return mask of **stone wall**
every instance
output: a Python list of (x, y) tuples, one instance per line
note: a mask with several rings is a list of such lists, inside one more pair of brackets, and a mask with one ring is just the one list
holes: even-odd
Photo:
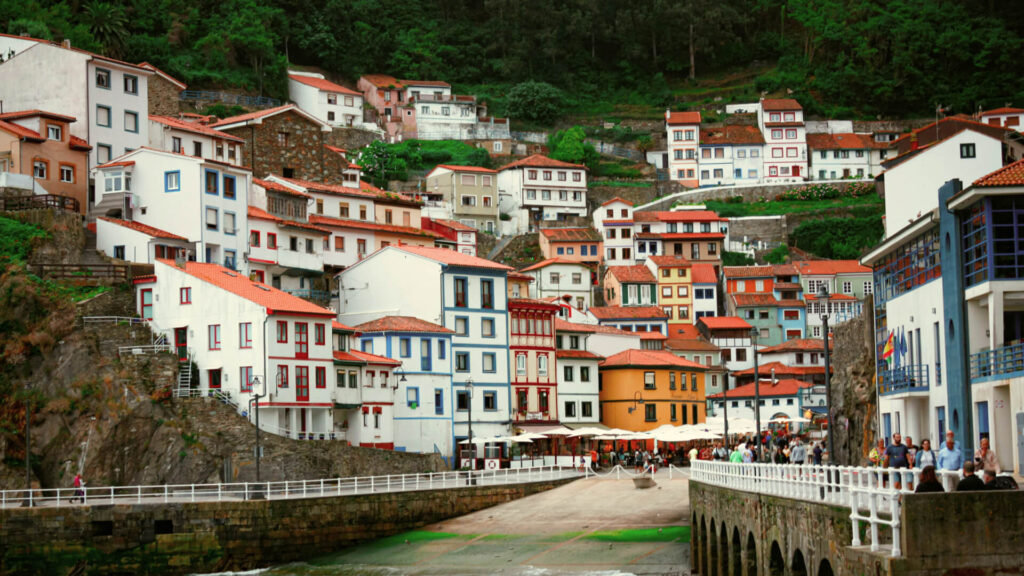
[(168, 81), (157, 74), (153, 74), (148, 81), (148, 92), (149, 114), (156, 115), (163, 115), (177, 117), (180, 112), (179, 95), (181, 91), (180, 87)]
[(168, 575), (245, 570), (313, 558), (353, 545), (400, 533), (544, 491), (571, 481), (562, 480), (525, 484), (288, 500), (132, 505), (27, 509), (13, 508), (0, 510), (0, 573), (32, 575), (78, 574), (83, 575)]
[(84, 217), (80, 214), (50, 209), (37, 209), (21, 211), (0, 212), (0, 216), (36, 226), (45, 230), (50, 234), (50, 238), (43, 240), (37, 240), (29, 259), (30, 264), (46, 263), (57, 264), (76, 264), (80, 262), (85, 239)]
[(745, 241), (785, 242), (787, 238), (787, 216), (768, 216), (729, 218), (729, 236), (731, 240), (737, 242)]
[(877, 390), (875, 386), (874, 342), (873, 325), (873, 299), (869, 294), (865, 299), (861, 315), (834, 328), (834, 342), (831, 363), (834, 370), (831, 382), (834, 423), (834, 449), (833, 462), (843, 465), (868, 465), (867, 456), (878, 436), (877, 407)]
[(371, 131), (348, 127), (335, 127), (332, 132), (327, 135), (327, 142), (329, 145), (345, 149), (351, 152), (365, 147), (375, 141), (382, 139), (380, 135)]
[[(710, 200), (726, 200), (733, 197), (741, 196), (744, 202), (753, 202), (763, 199), (772, 200), (778, 195), (789, 190), (815, 184), (814, 182), (767, 185), (744, 187), (719, 187), (694, 189), (687, 191), (681, 188), (676, 191), (670, 189), (668, 183), (658, 182), (659, 186), (664, 186), (664, 197), (655, 205), (643, 209), (646, 210), (670, 210), (674, 204), (697, 204)], [(852, 184), (858, 183), (861, 181), (845, 181), (833, 183), (841, 191)], [(678, 192), (683, 194), (679, 196), (672, 196)]]
[[(265, 118), (261, 124), (240, 127), (224, 131), (245, 140), (243, 155), (243, 163), (252, 167), (253, 177), (264, 178), (270, 175), (284, 175), (284, 168), (293, 169), (293, 177), (309, 181), (324, 182), (328, 175), (326, 159), (329, 152), (324, 146), (327, 142), (327, 133), (321, 131), (321, 126), (301, 116), (292, 110)], [(281, 144), (278, 137), (282, 133), (287, 133), (287, 145)]]

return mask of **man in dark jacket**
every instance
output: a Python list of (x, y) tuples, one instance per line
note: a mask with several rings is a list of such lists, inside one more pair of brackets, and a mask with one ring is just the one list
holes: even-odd
[(963, 478), (957, 483), (956, 491), (979, 491), (985, 489), (985, 483), (975, 473), (974, 462), (965, 462), (963, 468)]

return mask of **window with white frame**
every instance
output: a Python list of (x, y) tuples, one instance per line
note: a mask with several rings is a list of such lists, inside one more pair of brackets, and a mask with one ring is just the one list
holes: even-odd
[(64, 183), (74, 183), (74, 167), (69, 165), (60, 165), (60, 181)]
[(46, 179), (48, 176), (48, 162), (41, 160), (34, 160), (33, 163), (33, 178)]

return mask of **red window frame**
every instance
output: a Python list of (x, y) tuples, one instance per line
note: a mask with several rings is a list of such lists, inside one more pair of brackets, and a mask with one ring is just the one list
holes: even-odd
[(255, 247), (261, 247), (260, 235), (260, 231), (252, 230), (250, 237), (250, 246)]
[(278, 365), (278, 380), (277, 382), (278, 388), (289, 388), (289, 367), (286, 365)]
[(220, 324), (212, 324), (208, 326), (208, 350), (215, 351), (221, 350)]
[(261, 283), (265, 283), (265, 272), (261, 270), (253, 270), (253, 273), (257, 281)]
[(242, 366), (240, 369), (240, 392), (252, 392), (252, 366)]
[(324, 345), (326, 336), (325, 337), (326, 332), (325, 323), (315, 323), (315, 345)]
[(272, 250), (276, 250), (278, 245), (277, 244), (277, 234), (273, 233), (267, 232), (267, 248)]
[(245, 349), (252, 348), (251, 322), (239, 323), (239, 336), (240, 348)]
[(288, 325), (287, 321), (277, 321), (277, 343), (288, 343)]
[[(152, 297), (153, 289), (144, 289), (140, 291), (140, 298), (139, 302), (140, 308), (140, 315), (145, 320), (153, 320), (153, 299)], [(146, 301), (147, 293), (149, 297), (149, 302), (147, 305)]]
[(208, 370), (208, 388), (213, 389), (220, 389), (222, 380), (222, 372), (220, 368)]
[(387, 388), (388, 371), (380, 371), (381, 381), (381, 388)]
[(180, 289), (180, 304), (184, 305), (192, 303), (191, 298), (191, 287), (184, 287)]
[(315, 372), (315, 384), (316, 388), (321, 389), (326, 389), (326, 367), (316, 367)]
[(296, 401), (309, 401), (309, 370), (308, 366), (296, 366)]
[(308, 358), (308, 342), (309, 338), (308, 331), (308, 323), (296, 323), (295, 325), (295, 354), (297, 359), (304, 359)]

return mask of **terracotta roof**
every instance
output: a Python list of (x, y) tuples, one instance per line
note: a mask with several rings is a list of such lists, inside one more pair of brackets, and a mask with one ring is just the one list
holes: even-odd
[(652, 262), (659, 267), (690, 267), (694, 264), (688, 259), (679, 255), (655, 255), (653, 256), (648, 256), (648, 260)]
[(630, 206), (634, 206), (635, 204), (626, 200), (625, 200), (620, 197), (613, 197), (613, 198), (601, 204), (602, 207), (617, 202), (621, 202)]
[(466, 225), (458, 221), (447, 219), (422, 217), (421, 220), (426, 220), (449, 228), (456, 231), (465, 232), (477, 232), (477, 229), (471, 226)]
[(219, 128), (228, 129), (227, 127), (237, 124), (243, 123), (289, 111), (293, 111), (307, 119), (311, 122), (319, 125), (325, 129), (330, 127), (327, 123), (314, 117), (294, 104), (287, 104), (273, 108), (265, 109), (223, 119), (213, 124), (212, 128)]
[(791, 276), (798, 275), (797, 268), (791, 264), (780, 264), (778, 265), (731, 266), (723, 268), (723, 273), (726, 278), (764, 278), (778, 276)]
[(450, 87), (449, 83), (443, 81), (429, 80), (418, 80), (402, 79), (401, 82), (406, 86), (427, 86)]
[(312, 197), (306, 193), (273, 181), (258, 179), (253, 177), (253, 184), (261, 187), (265, 189), (293, 196), (308, 199)]
[(350, 354), (359, 360), (360, 360), (369, 364), (376, 364), (398, 366), (402, 365), (400, 361), (385, 357), (356, 350), (351, 350)]
[(397, 89), (401, 89), (403, 87), (400, 80), (392, 76), (383, 74), (365, 74), (360, 78), (366, 80), (378, 88), (384, 88), (389, 86), (393, 86)]
[(756, 126), (744, 125), (728, 125), (713, 128), (701, 129), (700, 146), (710, 145), (753, 145), (764, 144), (765, 140), (761, 132)]
[(454, 334), (453, 330), (444, 327), (412, 316), (388, 316), (360, 324), (354, 327), (354, 330), (361, 333), (384, 332), (416, 332), (450, 334)]
[(705, 240), (724, 239), (724, 233), (655, 233), (639, 233), (635, 235), (636, 238), (641, 239), (683, 240)]
[(523, 159), (512, 162), (500, 168), (499, 171), (515, 168), (526, 167), (547, 168), (582, 169), (587, 170), (586, 166), (579, 164), (574, 164), (557, 160), (539, 154), (535, 154)]
[(763, 99), (761, 102), (761, 108), (766, 111), (797, 111), (802, 110), (802, 107), (796, 99)]
[(642, 340), (667, 340), (667, 336), (658, 331), (638, 331), (633, 332)]
[(151, 64), (147, 62), (138, 63), (138, 66), (152, 71), (169, 81), (178, 86), (183, 90), (187, 89), (187, 85), (174, 77)]
[(232, 141), (240, 143), (245, 143), (244, 139), (216, 130), (198, 122), (190, 122), (167, 116), (155, 115), (149, 115), (149, 120), (180, 130), (189, 132)]
[(342, 93), (352, 95), (362, 96), (362, 93), (356, 91), (329, 81), (325, 79), (295, 74), (289, 74), (288, 78), (317, 89), (326, 92)]
[(749, 330), (752, 326), (741, 318), (733, 316), (722, 316), (710, 317), (706, 316), (697, 320), (701, 322), (710, 329), (744, 329)]
[(393, 248), (412, 254), (424, 257), (449, 266), (492, 269), (496, 270), (513, 271), (511, 267), (488, 260), (474, 256), (467, 255), (456, 251), (443, 248), (431, 247), (419, 247), (402, 245), (388, 247)]
[(583, 267), (587, 267), (580, 262), (575, 260), (571, 260), (564, 258), (556, 257), (554, 258), (547, 259), (527, 267), (520, 270), (520, 272), (525, 272), (532, 271), (556, 264), (569, 264)]
[(337, 330), (354, 332), (355, 330), (353, 327), (343, 324), (336, 320), (332, 321), (332, 329)]
[(684, 338), (668, 338), (665, 342), (664, 346), (672, 350), (689, 351), (703, 351), (716, 352), (722, 350), (717, 346), (704, 340)]
[[(793, 396), (797, 395), (801, 390), (814, 386), (814, 384), (792, 379), (778, 379), (774, 383), (769, 379), (762, 379), (758, 388), (753, 382), (731, 389), (724, 393), (726, 397), (731, 398), (752, 398), (758, 395), (766, 397)], [(709, 398), (723, 398), (723, 393), (719, 393), (706, 396)]]
[(316, 226), (312, 224), (308, 223), (285, 219), (274, 215), (257, 207), (249, 206), (247, 213), (249, 218), (261, 219), (275, 222), (282, 226), (297, 228), (315, 232), (321, 235), (330, 235), (330, 231)]
[(345, 186), (328, 184), (292, 178), (285, 178), (281, 177), (280, 179), (314, 192), (318, 192), (335, 195), (377, 199), (382, 191), (378, 189), (372, 190), (365, 190)]
[(693, 124), (700, 124), (701, 120), (701, 115), (699, 111), (679, 111), (677, 112), (669, 112), (669, 113), (666, 119), (666, 124), (670, 125)]
[(634, 265), (630, 266), (611, 266), (606, 270), (621, 283), (656, 283), (657, 281), (653, 273), (645, 265)]
[(592, 359), (601, 360), (603, 357), (588, 351), (580, 350), (570, 350), (558, 349), (556, 352), (556, 358), (563, 359)]
[(597, 231), (591, 228), (546, 228), (540, 231), (549, 241), (556, 242), (582, 242), (601, 241), (602, 237)]
[[(897, 159), (910, 152), (919, 152), (921, 148), (946, 139), (966, 129), (987, 135), (998, 140), (1003, 141), (1007, 135), (1011, 135), (1016, 133), (1013, 129), (981, 123), (962, 116), (954, 116), (941, 119), (937, 123), (933, 122), (906, 135), (889, 144), (889, 148), (896, 148), (898, 153)], [(912, 141), (916, 135), (918, 150), (913, 150)], [(885, 160), (884, 164), (889, 165), (894, 158)]]
[(106, 217), (99, 217), (99, 219), (127, 228), (134, 230), (152, 237), (184, 241), (189, 240), (185, 237), (175, 234), (150, 226), (138, 222)]
[(792, 263), (796, 268), (800, 275), (825, 275), (848, 274), (872, 274), (872, 269), (862, 265), (856, 260), (813, 260), (811, 261), (795, 261)]
[(1024, 109), (1011, 107), (1002, 107), (986, 111), (980, 113), (979, 116), (1001, 115), (1018, 114), (1024, 114)]
[[(775, 346), (758, 349), (758, 353), (761, 355), (772, 353), (791, 352), (811, 352), (824, 350), (823, 340), (820, 338), (805, 338), (801, 339), (792, 339)], [(835, 346), (830, 343), (830, 349)]]
[(707, 263), (695, 263), (691, 268), (692, 284), (717, 284), (717, 276), (715, 272), (714, 265)]
[(792, 282), (776, 282), (773, 287), (777, 290), (795, 290), (802, 291), (803, 287), (800, 283)]
[(545, 311), (556, 312), (560, 307), (560, 303), (556, 301), (521, 297), (519, 298), (508, 298), (508, 307), (510, 311), (513, 307), (521, 309), (530, 308), (540, 309)]
[(1020, 160), (1001, 168), (980, 178), (972, 184), (976, 187), (997, 187), (1024, 186), (1024, 160)]
[[(271, 313), (289, 313), (308, 314), (333, 318), (335, 313), (312, 303), (267, 285), (250, 280), (247, 276), (215, 264), (192, 262), (185, 262), (183, 272), (264, 307)], [(182, 271), (172, 260), (158, 259), (159, 263)]]
[(696, 370), (707, 370), (706, 366), (681, 358), (670, 352), (662, 350), (645, 350), (629, 349), (607, 358), (600, 364), (600, 368), (631, 367), (635, 366), (648, 367), (678, 367)]
[(372, 222), (358, 220), (337, 218), (319, 215), (309, 215), (310, 222), (317, 225), (338, 228), (345, 228), (366, 230), (384, 232), (404, 235), (433, 238), (440, 238), (441, 236), (434, 232), (418, 228), (385, 224), (380, 224)]
[(26, 138), (31, 140), (42, 141), (46, 140), (38, 132), (22, 126), (13, 122), (9, 122), (4, 120), (0, 120), (0, 128), (20, 138)]
[(442, 168), (457, 172), (468, 172), (492, 174), (497, 174), (497, 170), (490, 169), (476, 166), (466, 166), (442, 164), (435, 167), (436, 168)]
[(622, 307), (624, 306), (591, 306), (588, 310), (591, 314), (599, 320), (640, 319), (667, 319), (666, 315), (660, 307), (654, 306)]
[(38, 116), (65, 122), (72, 123), (77, 122), (75, 117), (34, 109), (30, 110), (16, 111), (8, 112), (0, 114), (0, 119), (7, 120), (11, 120), (34, 117)]
[[(634, 337), (638, 338), (643, 333), (627, 331), (611, 326), (595, 324), (590, 324), (572, 323), (555, 317), (555, 328), (556, 332), (565, 332), (612, 335)], [(648, 332), (648, 334), (661, 334), (656, 332), (652, 333)]]
[[(783, 375), (809, 375), (824, 374), (825, 370), (823, 366), (788, 366), (780, 362), (769, 362), (758, 366), (758, 375), (762, 377), (769, 375), (774, 368), (776, 376)], [(739, 376), (754, 375), (754, 368), (744, 370), (733, 372), (734, 375)]]
[(728, 221), (728, 219), (720, 217), (717, 213), (709, 210), (678, 210), (676, 211), (659, 211), (635, 212), (633, 218), (635, 222), (701, 222)]
[[(507, 275), (508, 280), (515, 280), (524, 281), (530, 283), (534, 282), (534, 278), (531, 276), (517, 272), (508, 272)], [(544, 300), (548, 302), (554, 301), (550, 298)]]
[(735, 303), (736, 307), (777, 307), (778, 301), (770, 294), (756, 294), (740, 293), (731, 295)]
[(876, 142), (871, 134), (842, 133), (840, 134), (827, 134), (813, 133), (806, 136), (807, 144), (808, 148), (814, 150), (849, 150), (872, 149), (886, 149), (890, 146), (888, 142)]
[(123, 161), (114, 161), (103, 164), (95, 167), (99, 169), (106, 168), (135, 166), (135, 160), (125, 160)]
[(72, 135), (69, 138), (69, 146), (72, 148), (82, 150), (91, 150), (92, 146), (85, 140), (76, 136)]

